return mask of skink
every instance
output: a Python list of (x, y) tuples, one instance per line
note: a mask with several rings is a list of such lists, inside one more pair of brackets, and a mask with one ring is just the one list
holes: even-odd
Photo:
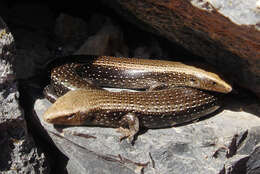
[[(227, 93), (231, 91), (232, 87), (215, 73), (206, 70), (198, 67), (179, 62), (158, 60), (153, 60), (130, 58), (121, 58), (106, 56), (77, 56), (75, 55), (61, 59), (57, 59), (51, 62), (52, 67), (51, 74), (52, 84), (55, 85), (64, 87), (69, 86), (72, 88), (78, 88), (81, 83), (85, 80), (97, 86), (102, 86), (119, 88), (155, 90), (162, 89), (173, 88), (177, 86), (190, 87), (223, 93)], [(57, 66), (62, 63), (69, 62), (68, 64)], [(76, 80), (72, 80), (77, 76), (81, 76)], [(57, 90), (56, 93), (64, 93), (61, 91)], [(67, 83), (68, 78), (72, 79)]]
[[(74, 63), (65, 64), (52, 69), (51, 78), (55, 93), (59, 97), (56, 101), (44, 114), (44, 120), (50, 123), (68, 125), (90, 125), (114, 127), (118, 127), (123, 136), (132, 138), (139, 130), (139, 127), (156, 128), (163, 128), (190, 121), (206, 115), (215, 111), (220, 107), (218, 97), (215, 93), (205, 91), (204, 89), (226, 93), (233, 89), (216, 74), (178, 62), (152, 60), (119, 58), (101, 56), (94, 59), (81, 61)], [(119, 87), (139, 89), (150, 89), (150, 91), (136, 92), (109, 92), (95, 87), (95, 83), (101, 86)], [(162, 88), (164, 90), (157, 90)]]

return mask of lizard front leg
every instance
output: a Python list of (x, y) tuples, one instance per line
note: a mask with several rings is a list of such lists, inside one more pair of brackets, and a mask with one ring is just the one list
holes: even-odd
[(119, 132), (123, 135), (120, 137), (120, 141), (125, 138), (129, 138), (127, 139), (132, 143), (134, 139), (134, 136), (138, 133), (139, 129), (139, 120), (137, 116), (133, 113), (127, 113), (127, 114), (123, 116), (121, 121), (126, 124), (128, 128), (123, 128), (122, 126), (117, 129), (117, 132)]

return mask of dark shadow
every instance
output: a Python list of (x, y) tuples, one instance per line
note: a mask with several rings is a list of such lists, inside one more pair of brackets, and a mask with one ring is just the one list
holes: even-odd
[(255, 94), (250, 91), (241, 88), (234, 86), (235, 91), (223, 96), (223, 103), (224, 109), (225, 109), (237, 112), (243, 111), (248, 113), (253, 114), (258, 117), (260, 117), (260, 100)]
[(20, 98), (19, 98), (21, 106), (23, 107), (25, 115), (25, 117), (28, 127), (28, 131), (33, 137), (35, 141), (36, 145), (36, 147), (40, 147), (43, 151), (46, 157), (46, 159), (50, 165), (51, 173), (54, 174), (56, 173), (67, 174), (66, 167), (68, 160), (68, 159), (55, 145), (50, 137), (46, 131), (42, 126), (39, 121), (33, 108), (34, 108), (34, 104), (37, 99), (42, 98), (42, 90), (41, 83), (38, 83), (42, 80), (38, 78), (31, 78), (30, 77), (29, 82), (25, 80), (19, 83)]
[(0, 145), (1, 149), (0, 158), (0, 171), (4, 171), (7, 170), (11, 167), (9, 161), (11, 161), (11, 155), (12, 149), (11, 145), (13, 144), (12, 142), (8, 142), (7, 136), (8, 137), (9, 137), (8, 133), (4, 131), (1, 131), (0, 134)]

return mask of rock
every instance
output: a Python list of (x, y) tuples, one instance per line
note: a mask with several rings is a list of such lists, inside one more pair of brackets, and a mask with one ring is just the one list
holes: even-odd
[(82, 44), (88, 38), (89, 34), (88, 35), (89, 30), (87, 24), (83, 19), (71, 16), (70, 15), (61, 13), (57, 18), (56, 21), (54, 28), (54, 38), (53, 42), (48, 43), (50, 44), (52, 48), (50, 49), (56, 49), (58, 54), (57, 53), (58, 56), (67, 55), (74, 53)]
[(100, 55), (105, 55), (124, 56), (128, 57), (128, 48), (124, 42), (123, 33), (120, 29), (120, 28), (112, 24), (108, 23), (101, 28), (99, 32), (98, 32), (94, 35), (89, 37), (85, 43), (83, 44), (75, 54)]
[(73, 17), (69, 15), (65, 14), (60, 14), (58, 18), (57, 17), (56, 22), (54, 30), (55, 35), (60, 41), (65, 43), (68, 42), (81, 41), (85, 39), (87, 37), (88, 29), (86, 22), (82, 19)]
[(251, 174), (257, 174), (259, 173), (260, 163), (260, 144), (256, 145), (248, 160), (247, 165), (247, 170), (248, 172), (246, 173)]
[[(0, 173), (49, 173), (51, 168), (52, 173), (156, 173), (234, 173), (238, 172), (259, 173), (259, 117), (259, 102), (252, 97), (247, 102), (242, 98), (233, 98), (229, 102), (229, 107), (215, 116), (194, 123), (167, 129), (150, 129), (140, 134), (133, 146), (126, 141), (119, 142), (119, 134), (113, 128), (89, 127), (58, 127), (44, 122), (41, 117), (43, 113), (50, 105), (48, 101), (41, 99), (42, 87), (45, 82), (42, 77), (38, 75), (38, 71), (49, 58), (57, 56), (56, 51), (61, 50), (59, 55), (74, 54), (78, 49), (77, 54), (107, 54), (119, 56), (131, 56), (161, 58), (166, 56), (171, 57), (193, 57), (184, 50), (181, 55), (175, 55), (181, 48), (168, 42), (159, 42), (164, 40), (135, 28), (124, 21), (117, 21), (111, 11), (102, 9), (100, 13), (91, 7), (84, 6), (82, 12), (84, 17), (80, 17), (74, 14), (66, 14), (64, 8), (59, 8), (54, 14), (62, 13), (57, 19), (56, 24), (51, 24), (55, 19), (51, 17), (50, 22), (44, 23), (44, 13), (48, 19), (51, 13), (47, 6), (43, 5), (46, 10), (42, 11), (41, 7), (34, 3), (30, 4), (26, 7), (19, 8), (19, 2), (17, 6), (9, 5), (1, 6), (3, 12), (8, 13), (8, 21), (12, 26), (16, 40), (18, 57), (14, 58), (12, 54), (4, 49), (4, 61), (0, 65), (0, 74), (6, 74), (1, 76), (0, 84), (0, 146), (2, 150), (0, 154)], [(12, 66), (14, 60), (15, 71), (21, 82), (18, 89), (23, 92), (18, 93)], [(23, 112), (17, 102), (17, 97), (21, 97), (20, 103), (26, 105), (24, 109), (27, 117), (26, 125)], [(26, 9), (25, 15), (20, 18), (13, 14), (20, 9)], [(33, 6), (39, 9), (31, 19), (28, 14)], [(29, 134), (34, 134), (36, 145)], [(218, 55), (226, 55), (226, 52), (217, 52)], [(34, 75), (36, 78), (23, 79)], [(194, 37), (191, 44), (198, 38), (193, 35)], [(40, 20), (33, 20), (38, 15)], [(192, 33), (187, 28), (187, 34)], [(238, 64), (234, 61), (234, 68)], [(50, 75), (45, 72), (44, 77)], [(48, 155), (48, 162), (44, 155)], [(234, 57), (230, 60), (233, 64)], [(211, 39), (209, 44), (214, 43)], [(144, 3), (142, 0), (137, 3)], [(39, 99), (34, 103), (35, 98)], [(203, 8), (202, 4), (199, 8)]]
[(154, 32), (163, 36), (171, 41), (176, 42), (195, 54), (203, 57), (209, 62), (217, 67), (222, 71), (230, 75), (231, 79), (241, 86), (250, 89), (260, 96), (260, 66), (259, 62), (260, 54), (260, 29), (259, 0), (253, 0), (248, 1), (238, 0), (233, 0), (229, 1), (221, 0), (210, 1), (206, 0), (194, 0), (190, 1), (176, 0), (159, 1), (149, 0), (144, 1), (130, 0), (119, 0), (115, 1), (103, 1), (113, 7), (128, 19), (143, 28)]
[(236, 155), (235, 157), (229, 160), (228, 164), (226, 164), (225, 169), (224, 167), (222, 173), (233, 174), (238, 174), (242, 173), (240, 174), (246, 173), (246, 165), (248, 161), (249, 157), (250, 156), (244, 155)]
[(0, 158), (0, 174), (11, 173), (48, 173), (49, 171), (48, 164), (46, 160), (45, 156), (41, 150), (37, 148), (32, 138), (28, 133), (23, 111), (19, 105), (18, 99), (19, 97), (19, 93), (17, 88), (17, 84), (15, 80), (15, 74), (13, 70), (13, 64), (15, 56), (15, 51), (14, 40), (12, 35), (9, 31), (5, 23), (0, 18), (0, 145), (1, 149)]
[(123, 33), (119, 27), (115, 25), (111, 22), (110, 18), (97, 14), (93, 14), (87, 22), (86, 22), (81, 19), (70, 16), (65, 14), (61, 14), (57, 19), (55, 27), (55, 34), (58, 39), (61, 43), (63, 50), (66, 54), (77, 54), (100, 55), (112, 55), (116, 52), (116, 55), (124, 55), (124, 56), (128, 55), (128, 49), (124, 41), (123, 37)]
[[(125, 41), (125, 37), (129, 38), (132, 36), (127, 36), (127, 33), (123, 30), (117, 25), (112, 22), (110, 18), (106, 18), (102, 16), (98, 15), (93, 15), (91, 19), (88, 21), (88, 25), (93, 33), (93, 27), (98, 31), (94, 34), (87, 38), (85, 42), (74, 54), (97, 55), (107, 55), (118, 56), (129, 57), (129, 55), (134, 56), (132, 57), (149, 58), (155, 57), (164, 58), (169, 55), (166, 49), (163, 50), (158, 42), (155, 37), (149, 35), (147, 36), (142, 36), (145, 38), (141, 38), (132, 39), (132, 41)], [(100, 28), (97, 29), (94, 24), (95, 21), (99, 21), (98, 24)], [(132, 31), (131, 35), (135, 36), (135, 31)]]
[(105, 25), (111, 24), (112, 26), (112, 22), (111, 18), (108, 17), (100, 14), (98, 13), (94, 13), (94, 14), (90, 16), (90, 18), (87, 22), (89, 33), (89, 35), (93, 35), (95, 34)]
[(17, 58), (14, 61), (14, 66), (16, 74), (16, 79), (25, 79), (34, 75), (38, 73), (44, 63), (49, 59), (50, 51), (47, 47), (47, 44), (49, 40), (49, 35), (46, 31), (48, 31), (51, 25), (55, 21), (51, 18), (52, 14), (47, 6), (33, 3), (27, 6), (23, 4), (18, 3), (13, 7), (9, 9), (15, 16), (14, 18), (10, 17), (8, 18), (7, 22), (14, 23), (18, 26), (12, 26), (11, 30), (15, 37), (16, 47), (16, 54)]
[[(138, 137), (133, 146), (125, 140), (119, 143), (119, 135), (114, 128), (110, 128), (79, 126), (73, 126), (69, 127), (63, 126), (54, 126), (43, 121), (42, 116), (44, 112), (51, 104), (45, 99), (36, 100), (34, 108), (35, 112), (35, 116), (49, 136), (56, 145), (68, 158), (67, 165), (67, 170), (71, 173), (139, 173), (141, 169), (145, 173), (198, 173), (202, 174), (215, 173), (228, 173), (233, 174), (239, 171), (246, 171), (251, 168), (259, 172), (260, 171), (257, 167), (257, 151), (260, 140), (260, 119), (249, 111), (236, 111), (240, 108), (246, 108), (254, 102), (258, 108), (257, 100), (248, 97), (247, 102), (240, 103), (234, 98), (228, 102), (226, 108), (215, 115), (197, 122), (176, 127), (164, 129), (150, 129), (142, 133)], [(234, 111), (230, 110), (232, 107)]]
[(163, 58), (161, 57), (165, 57), (165, 51), (162, 50), (162, 49), (156, 40), (152, 40), (154, 41), (148, 46), (149, 45), (141, 46), (137, 47), (134, 51), (134, 57), (147, 58), (158, 57)]
[[(48, 60), (47, 54), (49, 57), (47, 48), (45, 47), (40, 47), (31, 49), (30, 50), (28, 46), (27, 48), (23, 48), (17, 49), (17, 59), (14, 60), (15, 69), (17, 76), (16, 74), (17, 79), (25, 79), (33, 76), (38, 73), (39, 73), (39, 69), (42, 69), (42, 65)], [(42, 50), (42, 52), (39, 51)]]

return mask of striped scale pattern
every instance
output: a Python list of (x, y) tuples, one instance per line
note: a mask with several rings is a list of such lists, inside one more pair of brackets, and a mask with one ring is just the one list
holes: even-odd
[[(113, 127), (127, 126), (127, 120), (123, 117), (128, 113), (132, 113), (138, 117), (141, 127), (156, 128), (167, 127), (193, 120), (213, 112), (219, 108), (217, 97), (207, 92), (196, 89), (181, 87), (177, 87), (172, 89), (159, 91), (131, 92), (110, 92), (103, 90), (86, 90), (82, 89), (69, 92), (63, 96), (59, 98), (45, 114), (45, 118), (49, 119), (49, 122), (52, 122), (60, 124), (75, 125), (95, 125)], [(62, 114), (58, 111), (62, 109)]]
[(78, 67), (76, 71), (77, 71), (80, 76), (89, 79), (99, 86), (103, 86), (133, 89), (147, 89), (154, 85), (167, 84), (167, 86), (174, 87), (180, 85), (187, 86), (187, 81), (190, 77), (183, 73), (179, 72), (175, 72), (167, 71), (167, 67), (171, 66), (160, 61), (153, 62), (154, 64), (149, 63), (143, 59), (117, 58), (102, 57), (98, 59), (94, 62)]
[(56, 93), (57, 97), (64, 95), (67, 92), (71, 90), (75, 90), (80, 88), (85, 89), (97, 89), (99, 88), (95, 85), (89, 80), (81, 78), (77, 73), (76, 70), (78, 67), (82, 66), (81, 64), (69, 63), (71, 64), (67, 64), (60, 66), (59, 66), (53, 69), (51, 73), (51, 86), (52, 86), (55, 93)]
[[(91, 124), (91, 122), (88, 124), (99, 125), (118, 127), (119, 125), (123, 126), (128, 123), (122, 117), (128, 113), (134, 113), (139, 119), (140, 125), (141, 127), (154, 128), (167, 127), (192, 120), (198, 118), (199, 116), (207, 114), (217, 109), (217, 101), (215, 97), (199, 90), (195, 90), (187, 88), (174, 88), (174, 89), (157, 92), (159, 91), (151, 92), (143, 92), (135, 93), (127, 92), (115, 93), (113, 94), (109, 92), (92, 92), (93, 98), (96, 101), (91, 105), (93, 109), (86, 115), (93, 115), (95, 119)], [(97, 108), (102, 108), (102, 110), (96, 109)]]
[[(90, 60), (84, 60), (83, 62), (67, 63), (63, 65), (54, 67), (51, 72), (51, 84), (57, 96), (56, 101), (44, 114), (44, 119), (48, 122), (56, 124), (73, 125), (96, 125), (114, 127), (128, 126), (129, 122), (125, 116), (126, 114), (131, 113), (137, 117), (141, 126), (152, 128), (168, 127), (173, 125), (190, 121), (206, 115), (215, 111), (220, 107), (218, 97), (215, 93), (203, 90), (202, 89), (227, 92), (231, 89), (214, 74), (208, 73), (200, 69), (177, 62), (139, 59), (120, 58), (100, 56)], [(139, 92), (122, 92), (116, 93), (106, 91), (96, 86), (103, 86), (136, 89), (149, 89), (161, 85), (168, 87), (163, 90), (155, 90)], [(212, 78), (216, 80), (212, 84)]]
[(178, 86), (192, 87), (211, 91), (227, 93), (233, 88), (229, 85), (215, 73), (209, 72), (204, 69), (179, 62), (157, 60), (153, 60), (130, 58), (123, 58), (103, 56), (100, 56), (90, 61), (86, 61), (79, 66), (75, 69), (78, 75), (82, 77), (91, 81), (98, 86), (134, 89), (172, 88)]

